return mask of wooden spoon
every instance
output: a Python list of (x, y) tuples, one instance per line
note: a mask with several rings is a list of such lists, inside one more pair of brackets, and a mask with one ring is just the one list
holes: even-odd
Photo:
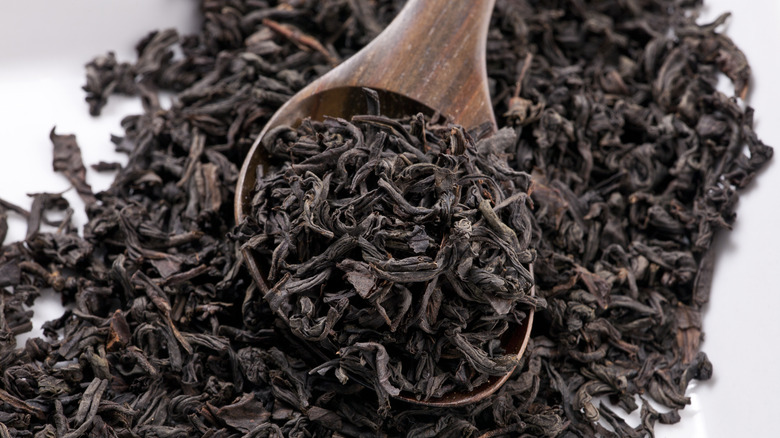
[[(497, 130), (488, 88), (485, 57), (485, 48), (490, 18), (495, 0), (410, 0), (386, 29), (358, 53), (300, 91), (278, 110), (263, 129), (251, 149), (241, 170), (236, 191), (235, 214), (238, 224), (251, 213), (251, 199), (258, 174), (266, 160), (262, 138), (269, 130), (282, 125), (297, 126), (306, 117), (321, 121), (325, 115), (347, 119), (368, 111), (363, 87), (375, 89), (380, 96), (382, 114), (389, 117), (400, 117), (421, 112), (431, 115), (438, 112), (467, 129), (487, 125), (492, 133)], [(484, 384), (470, 392), (451, 393), (444, 397), (425, 401), (401, 394), (398, 398), (409, 402), (432, 406), (459, 406), (479, 401), (497, 390), (510, 376), (511, 372), (503, 376), (494, 376)], [(532, 308), (522, 324), (506, 336), (502, 343), (507, 354), (521, 356), (528, 342), (534, 314)], [(269, 289), (260, 261), (247, 249), (244, 254), (246, 264), (263, 295)]]

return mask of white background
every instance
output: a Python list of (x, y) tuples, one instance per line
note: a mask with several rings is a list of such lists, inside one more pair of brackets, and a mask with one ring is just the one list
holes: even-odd
[[(124, 115), (140, 112), (140, 104), (133, 99), (113, 97), (100, 118), (89, 117), (84, 99), (84, 64), (95, 55), (114, 50), (120, 60), (133, 60), (133, 45), (150, 30), (176, 26), (183, 34), (198, 29), (196, 0), (29, 0), (0, 2), (0, 198), (29, 208), (27, 193), (64, 191), (70, 187), (64, 178), (51, 172), (51, 145), (47, 135), (56, 124), (58, 133), (76, 133), (87, 166), (100, 160), (124, 162), (124, 157), (114, 153), (109, 134), (122, 134), (119, 122)], [(780, 290), (777, 279), (780, 274), (780, 172), (775, 160), (762, 172), (740, 201), (737, 224), (732, 232), (720, 236), (711, 303), (707, 306), (704, 320), (706, 337), (703, 347), (716, 367), (712, 381), (699, 383), (688, 390), (693, 404), (683, 412), (683, 423), (673, 426), (657, 426), (657, 437), (776, 437), (780, 388)], [(746, 53), (755, 74), (747, 102), (756, 108), (756, 131), (767, 144), (780, 147), (780, 83), (777, 76), (780, 71), (780, 0), (708, 0), (699, 22), (708, 22), (726, 9), (734, 13), (725, 30)], [(36, 305), (35, 327), (61, 312), (54, 296), (44, 296)], [(89, 171), (88, 180), (96, 191), (107, 188), (112, 176)], [(24, 222), (11, 213), (9, 241), (24, 237)], [(76, 209), (79, 227), (85, 222), (82, 205), (72, 190), (65, 195)]]

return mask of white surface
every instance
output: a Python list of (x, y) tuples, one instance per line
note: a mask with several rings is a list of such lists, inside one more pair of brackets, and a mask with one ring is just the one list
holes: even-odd
[[(198, 31), (197, 1), (191, 0), (25, 0), (20, 2), (0, 0), (0, 198), (28, 209), (30, 205), (29, 193), (66, 191), (70, 186), (66, 179), (52, 171), (52, 148), (48, 133), (55, 125), (59, 134), (76, 133), (86, 167), (101, 160), (126, 162), (124, 155), (116, 154), (110, 139), (111, 133), (121, 135), (120, 120), (127, 115), (142, 112), (139, 100), (123, 97), (112, 97), (99, 118), (90, 117), (81, 87), (85, 82), (84, 65), (95, 56), (114, 51), (119, 61), (135, 60), (134, 45), (150, 31), (174, 26), (184, 34)], [(26, 338), (39, 335), (42, 323), (62, 315), (59, 297), (50, 291), (45, 291), (34, 307), (34, 332), (18, 337), (21, 346)], [(7, 242), (22, 240), (27, 229), (23, 219), (10, 212)], [(107, 188), (113, 179), (113, 173), (100, 174), (88, 168), (88, 180), (95, 191)], [(80, 229), (86, 221), (83, 204), (71, 189), (65, 196), (75, 211), (75, 221)]]
[[(124, 161), (123, 156), (114, 153), (109, 134), (122, 134), (119, 123), (123, 116), (141, 111), (137, 100), (113, 97), (99, 119), (89, 117), (81, 88), (84, 82), (83, 65), (95, 55), (114, 50), (120, 60), (132, 60), (134, 43), (152, 29), (176, 27), (184, 33), (196, 30), (195, 0), (27, 0), (19, 2), (0, 1), (0, 197), (29, 208), (27, 193), (65, 191), (69, 186), (64, 178), (51, 172), (51, 146), (47, 134), (55, 124), (59, 133), (76, 133), (86, 166), (101, 161)], [(711, 301), (704, 320), (706, 338), (703, 347), (714, 364), (715, 377), (688, 390), (693, 404), (684, 411), (682, 424), (656, 427), (660, 438), (778, 437), (775, 426), (780, 388), (780, 375), (776, 370), (780, 361), (780, 317), (780, 289), (775, 278), (780, 272), (780, 234), (777, 223), (780, 216), (780, 168), (772, 161), (741, 198), (736, 226), (731, 233), (721, 235)], [(780, 60), (777, 55), (780, 44), (780, 2), (776, 0), (707, 0), (701, 22), (708, 22), (723, 11), (730, 10), (735, 14), (727, 25), (727, 32), (745, 52), (755, 72), (748, 103), (756, 108), (756, 130), (766, 143), (780, 148), (780, 124), (777, 120), (780, 102)], [(36, 306), (36, 330), (43, 321), (58, 316), (55, 296)], [(96, 191), (109, 186), (112, 177), (88, 170), (88, 180)], [(11, 214), (9, 241), (24, 237), (24, 222)], [(79, 227), (85, 222), (82, 205), (73, 191), (66, 194), (76, 211)]]

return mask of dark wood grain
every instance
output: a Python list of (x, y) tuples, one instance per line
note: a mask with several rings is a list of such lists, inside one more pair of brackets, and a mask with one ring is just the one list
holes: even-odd
[[(410, 0), (391, 24), (373, 41), (358, 53), (303, 89), (281, 107), (260, 133), (242, 167), (236, 192), (235, 215), (239, 223), (251, 212), (251, 197), (257, 176), (265, 158), (260, 139), (272, 128), (283, 124), (294, 126), (307, 116), (320, 121), (325, 116), (346, 118), (366, 112), (366, 105), (362, 87), (368, 87), (379, 91), (383, 115), (399, 117), (419, 112), (431, 114), (439, 112), (466, 129), (488, 124), (495, 133), (496, 123), (489, 94), (485, 58), (485, 47), (489, 23), (495, 0)], [(467, 393), (452, 393), (441, 399), (422, 401), (401, 394), (398, 398), (404, 401), (432, 406), (458, 406), (477, 402), (500, 388), (509, 377), (509, 373), (504, 376), (495, 376), (483, 385)], [(523, 324), (508, 334), (503, 343), (506, 354), (521, 357), (529, 340), (534, 315), (532, 308)], [(250, 251), (244, 251), (245, 262), (263, 295), (268, 288), (262, 267)]]

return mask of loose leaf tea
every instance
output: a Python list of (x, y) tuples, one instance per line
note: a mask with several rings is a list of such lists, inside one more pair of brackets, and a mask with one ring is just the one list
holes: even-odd
[[(713, 267), (712, 237), (733, 224), (738, 191), (748, 185), (773, 152), (753, 132), (753, 110), (742, 105), (751, 71), (742, 52), (717, 29), (725, 18), (697, 26), (695, 0), (497, 0), (489, 32), (487, 58), (494, 109), (499, 118), (501, 146), (465, 131), (448, 132), (411, 119), (406, 129), (382, 118), (314, 123), (278, 133), (271, 148), (277, 159), (294, 163), (266, 175), (270, 202), (283, 201), (262, 222), (236, 227), (232, 206), (239, 165), (269, 117), (296, 91), (360, 49), (388, 24), (404, 2), (390, 0), (308, 1), (202, 0), (202, 32), (184, 37), (173, 30), (153, 31), (137, 45), (138, 59), (130, 64), (105, 54), (88, 63), (85, 89), (90, 112), (97, 115), (114, 93), (138, 95), (145, 112), (125, 118), (112, 147), (128, 155), (110, 188), (95, 194), (86, 181), (76, 138), (52, 131), (55, 170), (65, 174), (86, 204), (89, 221), (80, 234), (70, 222), (71, 208), (59, 193), (34, 193), (29, 209), (0, 200), (0, 237), (5, 237), (7, 215), (19, 215), (27, 221), (26, 239), (0, 247), (0, 437), (273, 436), (652, 436), (655, 423), (677, 423), (690, 380), (709, 378), (714, 369), (699, 347), (702, 332), (700, 308), (707, 302)], [(400, 261), (418, 256), (434, 260), (448, 241), (456, 250), (459, 218), (443, 228), (409, 219), (446, 214), (431, 201), (459, 163), (468, 163), (485, 176), (484, 181), (466, 181), (447, 206), (463, 205), (461, 214), (490, 238), (479, 241), (469, 269), (457, 270), (464, 257), (447, 256), (455, 275), (479, 271), (488, 285), (521, 283), (525, 257), (517, 265), (505, 255), (533, 250), (535, 292), (547, 304), (537, 312), (531, 342), (508, 382), (490, 398), (461, 408), (428, 408), (384, 397), (398, 388), (428, 397), (427, 387), (475, 384), (477, 361), (443, 374), (409, 376), (409, 358), (392, 349), (393, 337), (409, 328), (437, 346), (415, 365), (430, 371), (433, 356), (478, 347), (470, 357), (501, 358), (500, 341), (474, 338), (494, 329), (429, 336), (423, 326), (481, 315), (496, 328), (523, 311), (487, 298), (471, 303), (431, 261), (427, 273), (408, 286), (398, 281)], [(338, 222), (355, 228), (362, 208), (349, 210), (341, 199), (380, 204), (386, 217), (403, 217), (409, 228), (390, 223), (372, 230), (376, 252), (355, 249), (330, 267), (315, 266)], [(294, 275), (332, 273), (322, 290), (272, 308), (242, 265), (242, 244), (269, 255), (275, 281), (289, 292)], [(53, 289), (70, 306), (63, 316), (44, 325), (44, 336), (17, 347), (14, 336), (32, 329), (30, 306), (43, 289)], [(346, 179), (338, 166), (316, 170), (331, 147), (355, 142), (362, 134), (364, 147), (345, 152)], [(297, 219), (302, 236), (273, 257), (281, 243), (267, 232)], [(415, 165), (424, 169), (429, 160), (438, 167), (427, 193), (419, 193), (427, 174), (408, 171), (408, 187), (389, 176)], [(405, 309), (405, 295), (420, 304), (431, 287), (428, 304), (440, 303), (440, 319), (421, 306)], [(726, 96), (714, 87), (721, 72), (734, 82), (735, 96)], [(489, 249), (510, 236), (500, 224), (509, 227), (522, 245)], [(177, 93), (171, 108), (161, 108), (158, 90)], [(329, 223), (323, 198), (344, 212)], [(638, 409), (642, 422), (631, 428), (621, 417)], [(506, 209), (528, 208), (518, 225)], [(283, 224), (284, 212), (298, 205), (303, 212)], [(332, 329), (320, 342), (302, 339), (293, 330), (313, 338)], [(328, 310), (341, 316), (328, 327)], [(476, 153), (495, 146), (490, 159)], [(309, 159), (312, 170), (295, 173)], [(532, 181), (513, 179), (525, 171)], [(360, 175), (357, 158), (368, 168)], [(497, 275), (499, 265), (513, 273)]]
[(526, 308), (540, 304), (530, 295), (532, 275), (528, 268), (535, 255), (529, 247), (533, 232), (529, 202), (530, 175), (509, 168), (505, 151), (516, 143), (515, 130), (507, 129), (475, 143), (460, 127), (432, 126), (419, 115), (403, 122), (379, 116), (354, 116), (351, 123), (341, 119), (326, 119), (323, 124), (306, 120), (298, 130), (280, 125), (262, 139), (270, 158), (263, 178), (259, 178), (254, 194), (251, 220), (242, 226), (242, 234), (251, 238), (246, 244), (267, 269), (268, 286), (263, 295), (271, 310), (289, 326), (292, 332), (326, 357), (334, 358), (311, 370), (319, 374), (334, 373), (342, 381), (370, 382), (387, 409), (390, 396), (404, 391), (422, 399), (439, 398), (455, 390), (470, 391), (492, 377), (512, 372), (518, 359), (501, 350), (500, 338), (512, 335), (527, 317)]

